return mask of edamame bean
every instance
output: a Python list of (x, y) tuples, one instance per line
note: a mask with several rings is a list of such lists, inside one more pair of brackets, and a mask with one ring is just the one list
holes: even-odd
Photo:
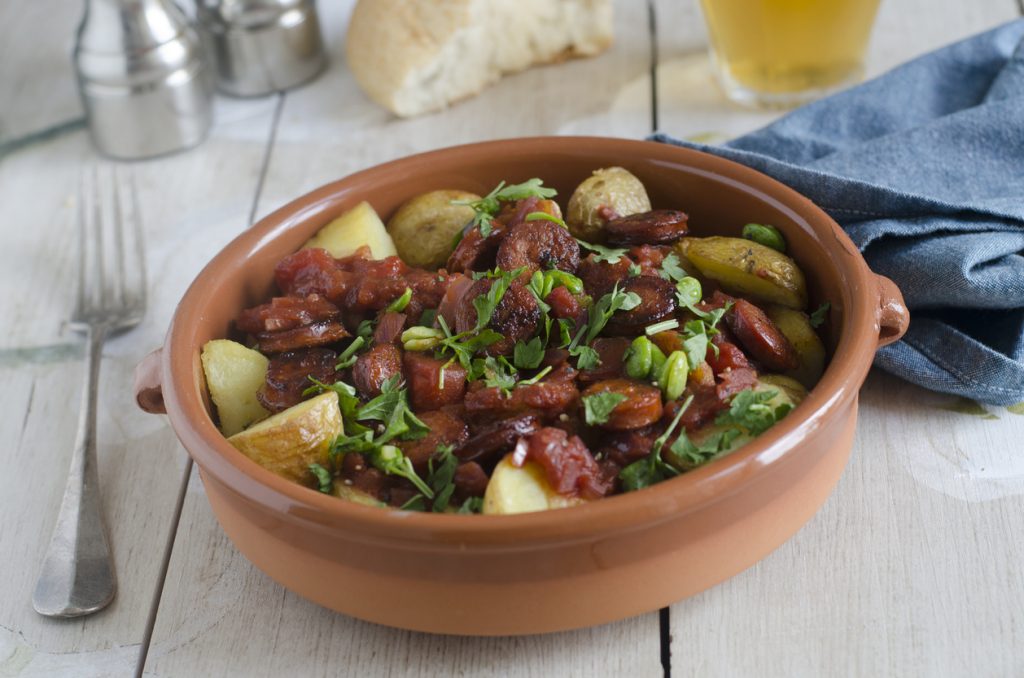
[(742, 230), (742, 237), (753, 241), (782, 253), (786, 252), (786, 243), (784, 238), (780, 232), (774, 227), (770, 225), (753, 223), (747, 223)]

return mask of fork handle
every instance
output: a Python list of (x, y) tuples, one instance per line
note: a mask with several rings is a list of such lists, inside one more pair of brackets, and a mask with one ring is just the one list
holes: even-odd
[(102, 515), (98, 482), (96, 444), (96, 406), (100, 359), (107, 328), (102, 326), (90, 326), (87, 331), (88, 354), (77, 435), (66, 486), (57, 520), (32, 599), (35, 610), (42, 615), (54, 617), (75, 617), (89, 614), (104, 608), (114, 597), (116, 585), (113, 563)]

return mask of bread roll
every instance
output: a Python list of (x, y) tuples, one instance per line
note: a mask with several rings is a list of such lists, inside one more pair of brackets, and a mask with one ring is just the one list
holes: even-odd
[(475, 94), (505, 74), (571, 57), (596, 55), (612, 42), (612, 11), (610, 0), (358, 0), (348, 28), (346, 51), (349, 68), (368, 97), (400, 116), (407, 117), (444, 108), (452, 102)]

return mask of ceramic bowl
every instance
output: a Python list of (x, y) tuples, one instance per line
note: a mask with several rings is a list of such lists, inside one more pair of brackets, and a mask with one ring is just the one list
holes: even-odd
[[(385, 625), (435, 633), (497, 635), (549, 632), (609, 622), (662, 607), (706, 589), (746, 569), (786, 541), (814, 515), (836, 485), (850, 453), (856, 423), (858, 392), (878, 347), (901, 337), (909, 320), (899, 292), (890, 281), (871, 272), (851, 241), (823, 211), (789, 188), (749, 168), (700, 152), (649, 142), (600, 138), (557, 137), (494, 141), (429, 152), (373, 167), (312, 191), (272, 213), (225, 247), (198, 276), (179, 304), (163, 346), (138, 366), (136, 392), (145, 410), (167, 413), (174, 431), (197, 464), (213, 512), (234, 544), (252, 563), (289, 590), (336, 611)], [(237, 313), (271, 295), (273, 266), (329, 221), (365, 198), (386, 218), (405, 200), (424, 191), (454, 187), (484, 194), (501, 180), (518, 182), (538, 175), (564, 199), (596, 167), (625, 166), (643, 181), (655, 206), (688, 211), (693, 235), (737, 235), (746, 222), (771, 223), (780, 228), (807, 277), (812, 308), (826, 300), (832, 303), (825, 339), (832, 358), (821, 381), (787, 418), (741, 450), (655, 487), (567, 509), (510, 516), (443, 515), (376, 509), (342, 501), (285, 480), (258, 466), (226, 442), (213, 423), (200, 364), (200, 349), (207, 340), (228, 336)]]

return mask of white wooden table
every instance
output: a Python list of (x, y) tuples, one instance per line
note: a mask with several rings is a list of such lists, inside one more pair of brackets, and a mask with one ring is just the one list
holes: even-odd
[[(328, 612), (281, 589), (239, 555), (217, 526), (191, 463), (163, 419), (138, 412), (129, 391), (133, 365), (161, 339), (180, 294), (208, 257), (260, 215), (322, 183), (374, 164), (426, 149), (495, 137), (577, 133), (639, 137), (659, 128), (678, 135), (728, 135), (752, 129), (774, 116), (731, 109), (708, 79), (704, 29), (693, 0), (618, 1), (616, 46), (599, 58), (528, 71), (444, 113), (398, 121), (363, 98), (344, 66), (342, 43), (350, 2), (321, 3), (331, 57), (330, 70), (308, 87), (260, 100), (219, 100), (211, 137), (195, 151), (125, 167), (136, 176), (148, 240), (151, 308), (142, 327), (107, 344), (103, 363), (100, 412), (101, 482), (120, 586), (116, 601), (103, 613), (70, 622), (37, 617), (28, 601), (59, 504), (72, 443), (82, 366), (82, 342), (65, 330), (74, 261), (72, 203), (79, 168), (97, 162), (84, 130), (67, 60), (78, 10), (65, 0), (35, 0), (0, 4), (0, 307), (6, 330), (0, 338), (0, 456), (0, 676), (203, 675), (375, 675), (676, 676), (953, 675), (1024, 676), (1024, 415), (923, 391), (881, 373), (872, 373), (864, 389), (856, 446), (849, 468), (823, 510), (793, 539), (752, 569), (717, 587), (665, 610), (596, 628), (540, 637), (480, 639), (432, 636), (383, 628)], [(1018, 0), (884, 0), (869, 53), (872, 75), (932, 48), (1022, 15)]]

